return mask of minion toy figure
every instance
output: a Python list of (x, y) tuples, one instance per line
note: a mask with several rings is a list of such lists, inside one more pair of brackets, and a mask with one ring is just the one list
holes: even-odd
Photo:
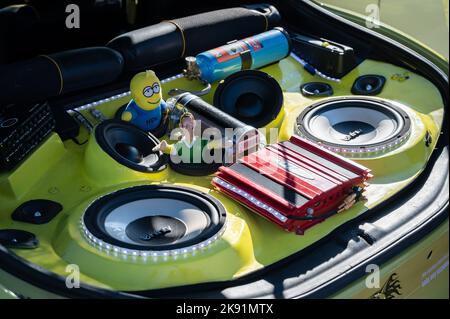
[(150, 132), (154, 130), (160, 126), (162, 120), (162, 116), (166, 109), (166, 104), (162, 97), (161, 86), (160, 81), (154, 71), (148, 70), (137, 74), (131, 79), (130, 88), (132, 99), (126, 107), (121, 116), (122, 120), (133, 124), (145, 131)]

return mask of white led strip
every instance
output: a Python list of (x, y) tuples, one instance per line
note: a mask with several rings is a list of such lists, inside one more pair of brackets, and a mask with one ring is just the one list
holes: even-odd
[[(78, 112), (102, 105), (102, 104), (117, 100), (131, 95), (131, 91), (128, 91), (103, 99), (90, 103), (77, 107), (73, 110), (79, 111)], [(184, 77), (184, 73), (180, 73), (171, 77), (161, 80), (161, 84), (164, 84)], [(71, 113), (70, 109), (68, 112)]]
[(212, 179), (215, 183), (240, 196), (248, 200), (255, 205), (263, 209), (270, 214), (276, 218), (280, 221), (284, 223), (288, 220), (288, 218), (282, 214), (271, 207), (260, 201), (251, 195), (244, 191), (232, 185), (217, 177), (216, 177)]
[(300, 132), (297, 132), (297, 134), (306, 139), (314, 143), (316, 143), (322, 147), (334, 152), (342, 154), (346, 156), (353, 155), (357, 157), (366, 156), (380, 155), (384, 153), (389, 152), (399, 147), (407, 141), (411, 133), (410, 129), (404, 136), (388, 144), (384, 145), (369, 147), (362, 148), (340, 147), (330, 146), (324, 143), (321, 143), (310, 139), (306, 136)]
[(81, 231), (84, 236), (90, 245), (105, 253), (128, 258), (135, 258), (139, 257), (145, 261), (150, 258), (154, 261), (165, 261), (170, 258), (174, 259), (179, 256), (184, 257), (194, 256), (199, 252), (203, 252), (208, 248), (209, 248), (222, 237), (226, 229), (227, 220), (214, 237), (194, 245), (181, 248), (161, 251), (149, 250), (134, 250), (114, 245), (103, 241), (94, 236), (84, 224), (84, 215), (81, 219), (80, 224)]

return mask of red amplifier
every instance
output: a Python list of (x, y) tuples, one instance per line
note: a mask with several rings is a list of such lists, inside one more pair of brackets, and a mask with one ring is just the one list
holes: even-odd
[(228, 167), (222, 166), (212, 181), (213, 185), (225, 194), (288, 231), (294, 231), (298, 234), (303, 234), (306, 229), (320, 222), (333, 215), (349, 208), (359, 199), (366, 185), (366, 181), (372, 177), (370, 170), (354, 162), (344, 158), (306, 140), (294, 135), (290, 140), (272, 145), (242, 158), (236, 163)]

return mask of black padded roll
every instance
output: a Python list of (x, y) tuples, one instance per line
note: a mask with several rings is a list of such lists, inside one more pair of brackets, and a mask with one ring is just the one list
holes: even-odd
[(0, 66), (0, 95), (0, 104), (19, 103), (43, 100), (49, 97), (56, 96), (59, 94), (61, 87), (61, 80), (57, 69), (51, 61), (44, 57), (37, 57), (26, 61), (2, 66)]
[(19, 5), (14, 5), (5, 7), (0, 9), (0, 63), (7, 63), (18, 60), (29, 54), (29, 47), (33, 45), (34, 41), (33, 36), (36, 25), (40, 18), (38, 13), (34, 7), (24, 4)]
[(173, 23), (165, 22), (164, 22), (123, 34), (110, 41), (107, 46), (120, 52), (123, 56), (125, 60), (126, 69), (130, 71), (137, 71), (172, 60), (180, 57), (183, 47), (183, 40), (182, 35)]
[(123, 67), (123, 58), (119, 53), (111, 49), (104, 47), (94, 47), (74, 50), (49, 55), (58, 65), (61, 71), (63, 79), (63, 86), (62, 93), (65, 93), (109, 83), (116, 79), (121, 74)]
[(167, 62), (189, 55), (195, 55), (201, 52), (224, 44), (230, 41), (239, 39), (266, 31), (278, 23), (280, 19), (278, 12), (274, 6), (260, 5), (264, 10), (241, 8), (231, 8), (204, 13), (164, 22), (123, 34), (111, 40), (108, 46), (122, 53), (125, 59), (126, 69), (130, 71), (136, 71)]
[(97, 47), (93, 48), (89, 48), (67, 51), (46, 56), (40, 56), (26, 61), (0, 66), (0, 103), (14, 103), (33, 102), (57, 96), (66, 93), (102, 85), (113, 81), (121, 74), (123, 67), (123, 59), (119, 53), (111, 49), (104, 47)]

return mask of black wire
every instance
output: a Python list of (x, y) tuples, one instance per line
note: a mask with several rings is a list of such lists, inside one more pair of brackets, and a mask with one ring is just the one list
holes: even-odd
[[(285, 216), (289, 219), (296, 220), (302, 220), (306, 221), (311, 220), (325, 219), (330, 217), (334, 215), (340, 213), (336, 210), (317, 216), (305, 216), (301, 217), (301, 216), (291, 215)], [(355, 201), (356, 202), (358, 202), (362, 194), (361, 190), (355, 190), (354, 193), (356, 194)]]
[(88, 129), (92, 130), (94, 126), (92, 124), (82, 113), (74, 109), (72, 110), (70, 110), (82, 117), (87, 124), (88, 124), (90, 128)]
[(87, 143), (89, 141), (87, 140), (83, 141), (85, 142), (79, 142), (77, 138), (75, 137), (70, 137), (71, 140), (76, 144), (80, 146), (81, 146)]
[(202, 81), (202, 84), (206, 87), (199, 91), (192, 91), (176, 88), (172, 89), (167, 93), (171, 96), (175, 96), (184, 93), (190, 93), (197, 96), (201, 96), (205, 95), (209, 93), (211, 89), (211, 84), (205, 81)]

